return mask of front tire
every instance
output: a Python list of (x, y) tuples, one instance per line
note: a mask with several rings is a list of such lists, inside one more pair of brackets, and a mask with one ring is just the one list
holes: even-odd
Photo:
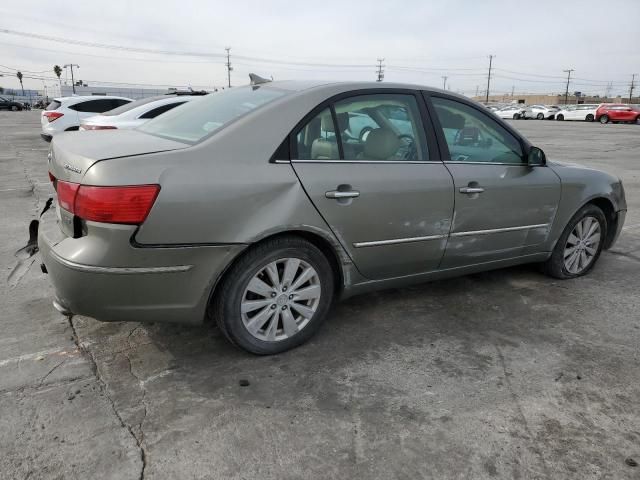
[(563, 279), (575, 278), (586, 274), (592, 269), (600, 256), (607, 231), (606, 217), (600, 208), (592, 204), (588, 204), (583, 207), (571, 218), (557, 242), (551, 256), (543, 265), (544, 272), (554, 278)]
[(297, 347), (306, 341), (320, 328), (333, 302), (334, 291), (334, 274), (327, 258), (315, 245), (301, 238), (288, 236), (271, 239), (251, 249), (229, 270), (215, 294), (212, 312), (221, 331), (233, 344), (249, 352), (260, 355), (276, 354)]
[(561, 114), (557, 116), (556, 119), (556, 120), (561, 121), (565, 120), (564, 119), (564, 116)]
[(599, 120), (601, 124), (607, 124), (609, 122), (609, 118), (608, 115), (602, 115)]
[(594, 115), (592, 114), (588, 114), (585, 119), (585, 121), (592, 122), (594, 121)]
[(543, 120), (544, 118), (544, 114), (542, 113), (538, 113), (536, 118), (539, 120)]

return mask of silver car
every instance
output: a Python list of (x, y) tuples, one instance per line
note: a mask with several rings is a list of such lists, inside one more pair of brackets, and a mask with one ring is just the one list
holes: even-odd
[[(42, 214), (38, 237), (41, 258), (55, 288), (55, 307), (62, 312), (86, 315), (102, 320), (199, 323), (212, 318), (232, 343), (256, 354), (273, 354), (300, 345), (318, 330), (336, 299), (372, 291), (531, 262), (540, 263), (549, 275), (562, 279), (580, 276), (592, 269), (602, 250), (613, 246), (625, 220), (626, 202), (620, 179), (599, 171), (547, 161), (543, 152), (481, 105), (451, 92), (402, 84), (274, 82), (233, 88), (174, 109), (135, 130), (86, 132), (55, 137), (49, 155), (49, 170), (57, 192), (56, 208)], [(349, 124), (353, 118), (372, 129), (363, 135)]]

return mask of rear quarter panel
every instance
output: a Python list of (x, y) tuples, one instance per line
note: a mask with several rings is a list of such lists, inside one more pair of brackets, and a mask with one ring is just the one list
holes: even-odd
[(307, 196), (290, 164), (269, 162), (270, 157), (301, 117), (323, 100), (326, 95), (308, 92), (296, 100), (284, 102), (276, 101), (245, 118), (235, 121), (200, 144), (179, 151), (135, 156), (97, 162), (87, 172), (83, 183), (108, 185), (154, 183), (161, 184), (161, 191), (147, 219), (135, 234), (135, 243), (150, 246), (210, 244), (250, 244), (270, 235), (285, 231), (302, 230), (316, 233), (334, 245), (339, 257), (345, 262), (351, 262)]

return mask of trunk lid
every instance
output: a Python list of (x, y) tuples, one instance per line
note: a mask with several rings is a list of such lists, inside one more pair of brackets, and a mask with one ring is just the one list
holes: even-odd
[(65, 181), (80, 183), (86, 172), (93, 164), (99, 161), (131, 156), (177, 150), (189, 147), (190, 145), (154, 136), (134, 130), (116, 130), (112, 131), (84, 131), (65, 133), (54, 137), (48, 157), (49, 171), (58, 179)]

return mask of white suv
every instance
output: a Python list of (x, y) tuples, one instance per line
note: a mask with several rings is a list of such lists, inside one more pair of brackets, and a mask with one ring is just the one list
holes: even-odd
[(55, 98), (42, 113), (41, 118), (42, 131), (41, 136), (45, 140), (50, 141), (54, 135), (66, 131), (78, 130), (82, 119), (117, 108), (132, 101), (128, 98), (112, 96), (75, 96), (73, 97), (67, 97)]

